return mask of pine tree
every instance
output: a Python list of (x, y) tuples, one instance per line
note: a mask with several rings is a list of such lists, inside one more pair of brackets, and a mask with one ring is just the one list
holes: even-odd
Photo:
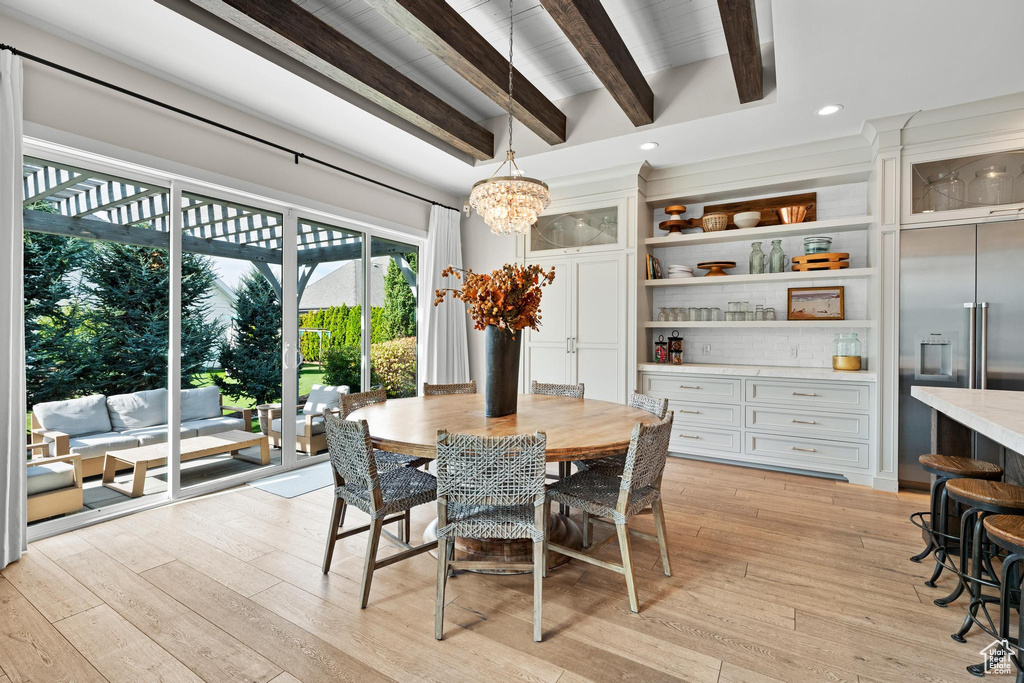
[[(82, 312), (76, 295), (74, 277), (90, 257), (92, 246), (90, 242), (76, 238), (26, 231), (23, 244), (24, 264), (24, 304), (27, 382), (27, 399), (29, 407), (39, 402), (61, 400), (87, 392), (93, 362), (88, 341), (80, 327)], [(38, 202), (25, 208), (52, 213), (58, 212), (50, 202)]]
[[(411, 288), (395, 259), (391, 259), (388, 263), (388, 267), (384, 279), (384, 296), (383, 325), (385, 338), (380, 341), (416, 336), (416, 300)], [(405, 257), (414, 273), (416, 258), (410, 254)]]
[[(83, 298), (90, 304), (86, 320), (97, 362), (92, 390), (109, 395), (165, 387), (167, 379), (167, 354), (169, 343), (169, 257), (167, 249), (106, 242), (96, 245), (85, 267), (82, 285)], [(189, 386), (195, 376), (203, 373), (222, 332), (221, 326), (207, 322), (212, 285), (216, 278), (210, 259), (186, 252), (182, 257), (181, 300), (181, 373), (183, 386)]]
[(361, 312), (361, 305), (356, 305), (350, 309), (346, 322), (345, 331), (345, 339), (344, 344), (347, 346), (353, 346), (360, 347), (362, 343), (361, 330), (362, 315)]
[(270, 282), (254, 267), (242, 279), (235, 291), (236, 297), (233, 324), (233, 338), (230, 344), (222, 343), (220, 350), (220, 363), (225, 371), (225, 377), (214, 376), (215, 383), (229, 395), (250, 398), (258, 404), (274, 402), (282, 397), (281, 380), (282, 369), (281, 358), (281, 301)]

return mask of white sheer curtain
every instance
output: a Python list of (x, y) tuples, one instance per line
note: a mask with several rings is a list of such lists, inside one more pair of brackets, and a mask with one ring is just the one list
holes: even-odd
[(23, 301), (22, 148), (22, 59), (3, 49), (0, 53), (0, 569), (19, 558), (26, 549), (26, 445)]
[(432, 383), (456, 383), (470, 381), (465, 304), (460, 301), (447, 301), (439, 306), (433, 307), (434, 290), (447, 287), (458, 287), (460, 281), (453, 277), (441, 278), (441, 271), (448, 266), (463, 267), (459, 212), (435, 205), (431, 209), (423, 268), (420, 269), (425, 287), (420, 295), (427, 298), (427, 307), (425, 339), (421, 357), (424, 367), (421, 374), (423, 380)]

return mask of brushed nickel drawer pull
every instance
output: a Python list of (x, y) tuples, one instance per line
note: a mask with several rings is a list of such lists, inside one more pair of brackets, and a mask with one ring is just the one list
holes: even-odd
[(812, 421), (807, 421), (795, 419), (792, 419), (792, 422), (795, 423), (799, 424), (816, 425), (817, 423), (818, 422), (811, 420)]
[(679, 388), (684, 389), (700, 390), (701, 388), (702, 387), (698, 386), (680, 385)]
[(700, 439), (701, 437), (699, 436), (683, 434), (679, 434), (678, 436), (683, 438), (696, 439)]
[(700, 411), (695, 410), (691, 410), (677, 409), (676, 412), (690, 414), (700, 414)]
[(798, 396), (813, 397), (817, 397), (818, 395), (819, 394), (813, 393), (805, 393), (793, 391), (791, 395)]
[(817, 452), (816, 449), (810, 448), (801, 448), (794, 446), (790, 447), (794, 451), (806, 452), (813, 453)]

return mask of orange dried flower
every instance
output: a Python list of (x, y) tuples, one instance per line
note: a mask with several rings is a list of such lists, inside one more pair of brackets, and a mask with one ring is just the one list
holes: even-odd
[(459, 289), (448, 288), (435, 290), (434, 306), (442, 304), (450, 293), (452, 298), (466, 303), (468, 314), (473, 318), (475, 329), (484, 330), (489, 324), (514, 332), (527, 327), (538, 331), (541, 318), (539, 310), (542, 295), (541, 288), (553, 282), (555, 275), (554, 266), (547, 270), (535, 265), (505, 264), (502, 268), (489, 274), (476, 273), (469, 269), (458, 269), (448, 265), (442, 272), (442, 276), (453, 276), (463, 281)]

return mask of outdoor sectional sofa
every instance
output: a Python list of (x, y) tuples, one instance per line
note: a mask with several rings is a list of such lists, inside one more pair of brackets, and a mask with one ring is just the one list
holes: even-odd
[[(112, 396), (94, 395), (74, 399), (36, 404), (32, 411), (32, 443), (48, 442), (50, 456), (81, 455), (81, 476), (86, 477), (102, 474), (105, 453), (168, 441), (168, 392), (165, 388)], [(236, 430), (251, 431), (251, 412), (247, 409), (223, 405), (218, 387), (205, 387), (181, 391), (181, 439)], [(224, 415), (225, 411), (241, 413), (241, 418)]]

